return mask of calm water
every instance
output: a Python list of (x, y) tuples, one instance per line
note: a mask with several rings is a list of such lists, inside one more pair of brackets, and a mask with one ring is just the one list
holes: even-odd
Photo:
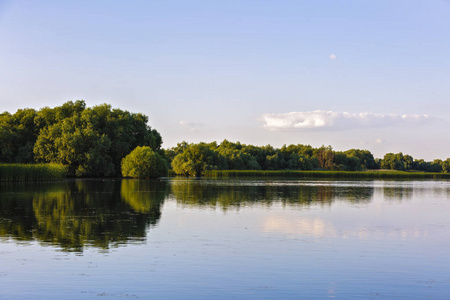
[(173, 179), (159, 182), (134, 180), (100, 181), (91, 180), (19, 185), (0, 185), (0, 299), (230, 299), (450, 299), (450, 181), (337, 181), (273, 180), (203, 180)]

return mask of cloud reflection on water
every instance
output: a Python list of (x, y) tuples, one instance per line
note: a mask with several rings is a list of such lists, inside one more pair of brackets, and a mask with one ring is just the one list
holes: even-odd
[[(369, 226), (369, 224), (361, 224), (354, 228), (343, 227), (347, 224), (334, 225), (333, 222), (324, 220), (318, 217), (308, 218), (289, 218), (278, 216), (269, 216), (263, 220), (261, 227), (261, 231), (265, 233), (275, 233), (282, 234), (287, 236), (321, 238), (363, 239), (403, 239), (401, 240), (427, 237), (429, 233), (428, 229), (419, 229), (414, 227), (406, 228), (394, 228), (389, 226), (374, 228)], [(346, 225), (353, 226), (352, 221)]]

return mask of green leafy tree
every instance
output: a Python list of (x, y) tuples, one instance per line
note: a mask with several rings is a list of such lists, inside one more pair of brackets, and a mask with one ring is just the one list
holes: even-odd
[(227, 165), (227, 169), (234, 170), (257, 170), (261, 168), (255, 158), (249, 154), (244, 152), (240, 149), (235, 147), (226, 148), (223, 143), (219, 146), (218, 151), (220, 156), (223, 156), (226, 160)]
[(415, 159), (413, 163), (413, 169), (415, 170), (427, 172), (445, 172), (445, 165), (444, 161), (438, 159), (431, 162), (424, 161), (423, 159)]
[[(353, 170), (361, 170), (374, 169), (378, 169), (379, 167), (375, 160), (374, 156), (373, 155), (370, 151), (366, 150), (355, 149), (351, 149), (344, 152), (349, 158), (354, 158), (352, 157), (359, 159), (360, 166), (350, 168)], [(357, 161), (353, 161), (353, 163), (355, 162)]]
[(109, 137), (105, 135), (101, 135), (90, 126), (84, 122), (78, 114), (70, 118), (67, 118), (41, 131), (34, 148), (35, 157), (38, 161), (59, 163), (69, 166), (69, 174), (79, 176), (110, 176), (114, 175), (114, 167), (111, 156), (109, 154), (109, 149), (111, 145), (111, 141)]
[(118, 109), (112, 109), (110, 105), (105, 104), (86, 109), (84, 101), (76, 101), (75, 103), (69, 102), (53, 109), (45, 108), (39, 111), (35, 119), (35, 123), (42, 127), (33, 148), (35, 160), (39, 162), (52, 162), (61, 163), (69, 166), (69, 174), (79, 176), (112, 176), (121, 173), (121, 161), (130, 151), (138, 146), (147, 146), (156, 151), (160, 150), (162, 139), (159, 133), (147, 125), (148, 118), (141, 114), (134, 114)]
[(0, 142), (2, 146), (2, 150), (0, 152), (0, 162), (9, 162), (28, 163), (33, 162), (33, 146), (37, 136), (38, 131), (34, 124), (34, 119), (36, 115), (36, 111), (33, 109), (19, 109), (16, 113), (12, 115), (6, 112), (0, 115)]
[(319, 167), (323, 169), (329, 170), (333, 170), (335, 166), (334, 162), (335, 154), (331, 146), (326, 147), (322, 146), (323, 147), (318, 148), (316, 152), (316, 156), (318, 160)]
[(441, 161), (441, 166), (442, 172), (446, 173), (450, 173), (450, 158), (448, 158), (444, 161)]
[(19, 138), (18, 134), (12, 130), (11, 126), (6, 122), (1, 122), (2, 119), (6, 119), (8, 116), (1, 116), (0, 119), (0, 161), (2, 162), (11, 163), (16, 161), (15, 158), (17, 155), (17, 142)]
[(121, 164), (122, 168), (122, 175), (125, 177), (134, 177), (155, 178), (167, 176), (168, 172), (167, 162), (158, 153), (154, 151), (149, 147), (142, 147), (138, 146), (128, 155), (123, 159)]
[(172, 167), (175, 173), (180, 175), (195, 176), (200, 176), (207, 170), (222, 170), (226, 169), (226, 159), (211, 148), (212, 144), (200, 143), (198, 144), (191, 144), (181, 153), (176, 156), (175, 157), (172, 162)]
[(250, 155), (252, 161), (248, 161), (249, 169), (254, 170), (261, 170), (266, 163), (265, 160), (266, 160), (266, 156), (260, 147), (255, 146), (251, 145), (244, 145), (241, 149), (243, 153)]
[(404, 155), (401, 152), (396, 154), (392, 153), (389, 153), (385, 154), (384, 158), (380, 161), (380, 167), (383, 169), (387, 169), (403, 171), (410, 170), (412, 169), (414, 165), (414, 161), (412, 157), (409, 155)]

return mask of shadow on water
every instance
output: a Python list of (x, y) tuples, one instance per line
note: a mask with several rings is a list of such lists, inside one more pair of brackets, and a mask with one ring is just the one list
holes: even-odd
[(31, 241), (36, 240), (45, 245), (54, 245), (59, 247), (64, 251), (82, 252), (85, 247), (94, 247), (102, 249), (106, 249), (133, 242), (138, 242), (144, 240), (149, 228), (157, 224), (161, 216), (161, 209), (169, 187), (167, 182), (130, 180), (114, 181), (104, 181), (84, 180), (82, 181), (69, 181), (54, 183), (18, 185), (2, 185), (2, 190), (0, 194), (0, 236), (11, 238), (21, 241)]

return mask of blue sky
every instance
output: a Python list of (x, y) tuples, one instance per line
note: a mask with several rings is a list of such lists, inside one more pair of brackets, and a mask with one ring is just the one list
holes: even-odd
[(416, 158), (433, 159), (450, 157), (450, 140), (448, 136), (450, 103), (450, 0), (340, 1), (329, 0), (293, 1), (0, 1), (0, 110), (13, 112), (24, 107), (58, 106), (69, 100), (84, 99), (89, 106), (105, 103), (134, 112), (141, 112), (149, 116), (151, 126), (162, 134), (165, 147), (170, 147), (183, 140), (190, 142), (231, 140), (256, 145), (310, 144), (314, 146), (330, 145), (337, 150), (355, 148), (368, 149), (379, 157), (388, 152), (404, 152)]

